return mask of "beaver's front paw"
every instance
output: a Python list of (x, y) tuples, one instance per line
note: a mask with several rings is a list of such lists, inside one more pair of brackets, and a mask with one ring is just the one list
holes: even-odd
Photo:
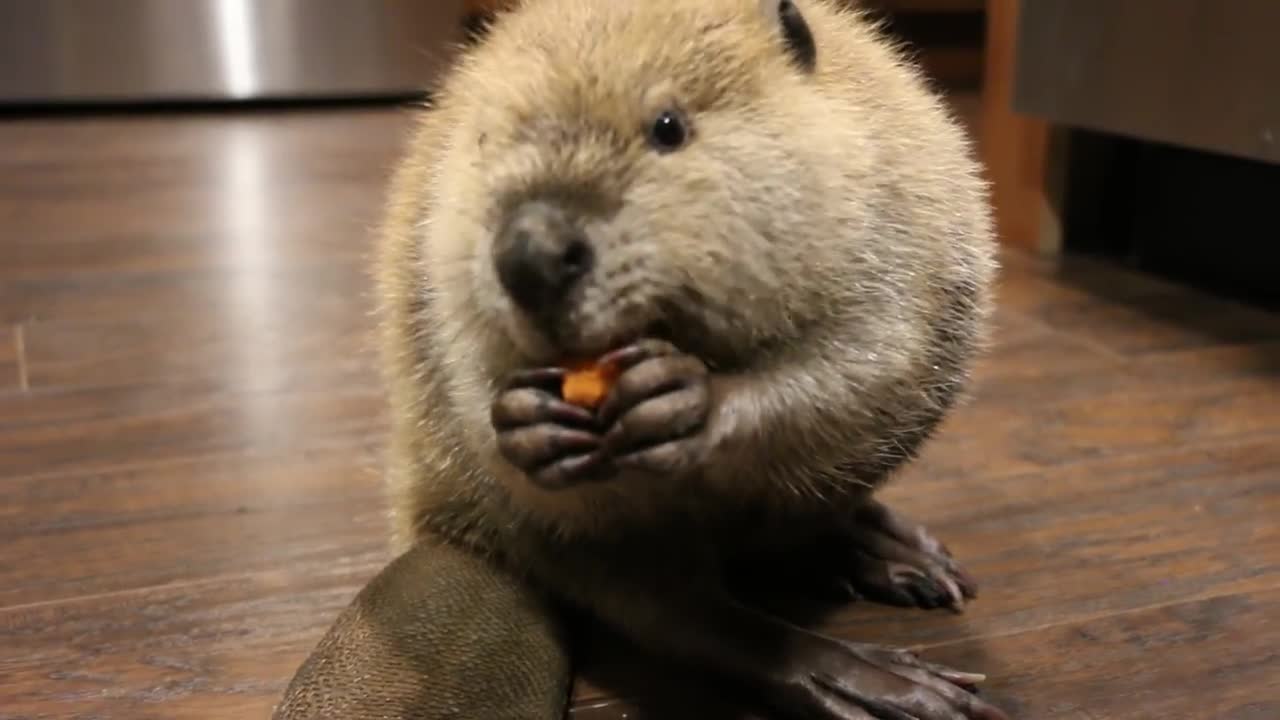
[(565, 369), (552, 367), (518, 372), (509, 379), (491, 408), (491, 419), (496, 432), (499, 453), (510, 463), (526, 473), (533, 482), (547, 489), (563, 488), (591, 478), (599, 472), (603, 463), (602, 441), (592, 412), (566, 402), (559, 397), (557, 389), (564, 377)]
[(671, 344), (660, 340), (643, 340), (608, 354), (601, 362), (613, 364), (621, 372), (600, 409), (599, 418), (602, 427), (607, 428), (604, 437), (604, 449), (612, 465), (621, 469), (635, 469), (653, 473), (683, 473), (700, 465), (707, 452), (704, 429), (710, 411), (709, 370), (699, 358), (681, 352)]

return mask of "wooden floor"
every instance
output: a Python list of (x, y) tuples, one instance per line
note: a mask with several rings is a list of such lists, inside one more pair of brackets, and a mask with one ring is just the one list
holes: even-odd
[[(307, 112), (0, 121), (0, 718), (266, 718), (283, 685), (339, 610), (387, 557), (378, 471), (384, 417), (370, 345), (365, 260), (385, 178), (407, 123), (403, 109), (344, 109)], [(1076, 262), (1057, 267), (1010, 255), (1002, 281), (997, 348), (982, 365), (975, 397), (888, 496), (934, 529), (979, 578), (983, 592), (964, 616), (854, 605), (829, 623), (843, 637), (923, 647), (926, 656), (990, 674), (985, 694), (1020, 718), (1280, 719), (1280, 318), (1095, 264)], [(578, 719), (714, 717), (677, 678), (657, 678), (618, 701), (606, 683), (585, 679), (575, 691)]]

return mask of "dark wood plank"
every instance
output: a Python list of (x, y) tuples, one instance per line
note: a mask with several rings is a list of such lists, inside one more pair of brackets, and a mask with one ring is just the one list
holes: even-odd
[[(883, 494), (887, 501), (930, 527), (980, 581), (980, 596), (960, 615), (911, 611), (869, 604), (849, 604), (822, 621), (824, 629), (867, 642), (928, 645), (1020, 632), (1102, 614), (1126, 612), (1161, 604), (1280, 585), (1280, 489), (1275, 480), (1280, 463), (1280, 434), (1263, 439), (1219, 446), (1209, 450), (1173, 450), (1152, 455), (1088, 463), (1020, 476), (956, 478), (910, 471)], [(631, 653), (605, 646), (575, 693), (581, 702), (617, 694), (611, 682), (636, 660)], [(649, 690), (668, 678), (627, 680), (627, 690)]]
[[(264, 718), (285, 682), (339, 610), (386, 558), (386, 523), (378, 473), (385, 407), (369, 340), (367, 256), (384, 180), (407, 122), (398, 108), (317, 112), (22, 120), (1, 124), (0, 205), (7, 241), (0, 244), (0, 547), (0, 717)], [(981, 579), (983, 593), (964, 616), (852, 605), (827, 618), (823, 626), (851, 638), (928, 646), (930, 655), (992, 672), (991, 693), (1028, 717), (1231, 717), (1274, 716), (1274, 692), (1257, 680), (1275, 661), (1257, 649), (1277, 638), (1255, 618), (1272, 614), (1280, 581), (1280, 497), (1280, 394), (1280, 319), (1094, 261), (1053, 261), (1006, 254), (995, 347), (978, 366), (975, 396), (888, 492), (888, 499), (933, 528)], [(679, 691), (684, 716), (730, 718), (698, 703), (691, 677), (652, 681), (649, 664), (593, 647), (577, 697), (612, 718), (628, 708), (606, 699), (609, 693)], [(10, 328), (21, 322), (33, 391), (25, 395), (4, 384), (20, 353)], [(1147, 671), (1138, 652), (1145, 646), (1168, 665)], [(613, 686), (597, 675), (611, 665), (631, 682)], [(1163, 674), (1188, 692), (1159, 697)], [(1205, 696), (1222, 704), (1200, 713)]]
[(272, 195), (273, 206), (244, 211), (227, 199), (228, 211), (254, 213), (236, 220), (222, 220), (220, 226), (208, 225), (196, 209), (214, 191), (192, 192), (190, 198), (162, 196), (188, 191), (157, 188), (158, 201), (179, 210), (148, 215), (147, 204), (138, 201), (96, 208), (87, 203), (68, 208), (51, 201), (44, 206), (34, 202), (25, 210), (39, 215), (37, 228), (24, 232), (20, 239), (8, 242), (2, 276), (6, 281), (57, 278), (103, 273), (138, 274), (196, 268), (267, 271), (284, 256), (297, 266), (356, 260), (368, 250), (368, 228), (373, 215), (351, 214), (352, 203), (372, 204), (374, 196), (344, 197), (344, 193), (328, 193), (328, 210), (310, 208), (314, 196), (295, 191), (296, 197), (288, 200)]
[(1055, 330), (1047, 324), (1029, 315), (1002, 306), (996, 312), (991, 347), (976, 363), (973, 371), (974, 383), (971, 394), (981, 403), (991, 387), (1006, 388), (1018, 383), (1033, 384), (1041, 390), (1053, 387), (1047, 383), (1051, 378), (1076, 377), (1123, 368), (1126, 362), (1124, 358), (1106, 348), (1083, 338)]
[(0, 126), (0, 145), (13, 150), (0, 158), (0, 217), (6, 217), (6, 241), (0, 255), (0, 279), (64, 278), (69, 274), (136, 273), (195, 268), (269, 269), (278, 265), (361, 257), (368, 249), (369, 230), (381, 206), (383, 187), (409, 118), (404, 109), (392, 107), (363, 111), (191, 116), (100, 117), (11, 121)]
[[(0, 639), (6, 648), (6, 681), (0, 693), (9, 712), (110, 713), (142, 718), (184, 718), (236, 712), (263, 717), (295, 666), (373, 568), (342, 568), (319, 565), (303, 573), (272, 573), (25, 607), (0, 613)], [(1061, 649), (1083, 635), (1070, 624), (1064, 629), (1028, 630), (1031, 640), (1015, 641), (1009, 636), (929, 651), (931, 656), (969, 665), (980, 664), (992, 674), (992, 696), (1012, 703), (1041, 702), (1035, 688), (1017, 684), (1025, 673), (1038, 667), (1037, 679), (1062, 676)], [(1209, 647), (1198, 655), (1248, 667), (1254, 658), (1248, 650)], [(1096, 630), (1077, 651), (1108, 672)], [(1270, 606), (1247, 612), (1218, 615), (1247, 626), (1274, 611)], [(1237, 692), (1251, 703), (1259, 700), (1259, 694), (1237, 676)], [(898, 611), (904, 624), (929, 618), (927, 614)], [(1057, 583), (1041, 582), (1046, 588), (1069, 585), (1069, 578)], [(1084, 620), (1077, 627), (1092, 628), (1101, 620)], [(1275, 583), (1275, 576), (1253, 580), (1256, 584)], [(1079, 681), (1085, 684), (1103, 679), (1089, 675)], [(975, 653), (982, 655), (957, 655), (956, 647)], [(1048, 642), (1046, 649), (1034, 650), (1036, 642)], [(854, 625), (841, 630), (853, 637)], [(1234, 564), (1245, 568), (1248, 557)]]
[(265, 301), (270, 300), (272, 311), (300, 316), (312, 303), (344, 303), (364, 309), (371, 305), (368, 294), (371, 268), (365, 257), (319, 262), (277, 263), (267, 268), (178, 268), (132, 273), (69, 273), (45, 277), (18, 278), (0, 283), (0, 322), (113, 322), (181, 318), (196, 322), (230, 312), (262, 312)]
[(202, 380), (162, 384), (53, 391), (20, 395), (0, 395), (0, 477), (67, 472), (91, 472), (122, 466), (190, 458), (247, 455), (357, 443), (383, 429), (384, 398), (377, 387), (289, 388), (286, 383), (281, 390), (227, 391)]
[(1045, 308), (1040, 315), (1047, 323), (1123, 353), (1138, 353), (1212, 346), (1225, 343), (1241, 343), (1280, 339), (1280, 316), (1227, 301), (1179, 292), (1174, 294), (1149, 297), (1140, 301), (1126, 302), (1063, 304)]
[(1190, 603), (1170, 605), (1012, 636), (963, 643), (931, 652), (929, 656), (942, 662), (971, 665), (991, 659), (996, 678), (986, 691), (989, 698), (1008, 707), (1019, 718), (1120, 718), (1153, 717), (1188, 720), (1260, 720), (1280, 714), (1280, 687), (1274, 681), (1280, 671), (1280, 656), (1275, 651), (1273, 621), (1280, 609), (1280, 593), (1273, 588), (1268, 591), (1216, 597)]
[[(1217, 393), (1228, 395), (1251, 387), (1264, 390), (1280, 381), (1280, 340), (1248, 344), (1225, 345), (1148, 354), (1138, 359), (1118, 358), (1103, 349), (1103, 355), (1090, 354), (1087, 349), (1098, 345), (1085, 341), (1082, 349), (1079, 336), (1053, 332), (1004, 345), (998, 341), (995, 351), (979, 363), (970, 405), (958, 412), (1000, 412), (1004, 405), (1006, 416), (1026, 418), (1033, 408), (1014, 405), (1021, 399), (1036, 398), (1036, 406), (1062, 406), (1092, 399), (1101, 406), (1135, 404), (1147, 397), (1173, 399)], [(1052, 362), (1051, 353), (1062, 352), (1064, 357), (1082, 365)], [(1026, 346), (1038, 341), (1047, 348), (1040, 352)], [(1018, 365), (1019, 360), (1044, 362), (1038, 366)]]
[(281, 285), (283, 278), (223, 277), (235, 284), (222, 288), (216, 302), (199, 309), (189, 307), (203, 288), (187, 293), (176, 287), (147, 293), (135, 289), (138, 312), (86, 313), (78, 318), (29, 322), (25, 327), (28, 380), (33, 390), (151, 384), (204, 379), (227, 389), (266, 391), (305, 386), (321, 389), (371, 385), (378, 382), (374, 325), (362, 277), (349, 270), (343, 274), (328, 274), (331, 279), (346, 278), (346, 283), (320, 284), (314, 276), (291, 275), (294, 286)]
[[(365, 566), (386, 560), (388, 526), (380, 475), (380, 447), (353, 446), (297, 452), (287, 450), (275, 456), (153, 463), (138, 468), (60, 476), (41, 476), (0, 480), (0, 575), (0, 607), (132, 589), (284, 567), (298, 572), (336, 564)], [(33, 557), (57, 557), (57, 562), (28, 562)]]
[[(1091, 459), (1148, 453), (1183, 446), (1205, 447), (1217, 442), (1273, 434), (1280, 423), (1280, 406), (1274, 402), (1280, 383), (1280, 343), (1219, 348), (1208, 352), (1182, 352), (1165, 354), (1136, 363), (1073, 371), (1061, 368), (1054, 372), (1017, 373), (1004, 377), (980, 376), (973, 401), (957, 410), (926, 450), (917, 467), (928, 473), (956, 477), (1041, 471), (1063, 464)], [(998, 470), (989, 465), (989, 458), (999, 458)]]
[(45, 603), (0, 610), (0, 678), (0, 716), (7, 718), (54, 717), (106, 717), (142, 720), (191, 720), (213, 718), (266, 718), (294, 670), (335, 617), (376, 569), (337, 562), (296, 571), (286, 570), (91, 597), (67, 603)]
[[(982, 696), (1006, 709), (1015, 718), (1090, 720), (1130, 718), (1159, 718), (1173, 720), (1269, 720), (1280, 715), (1280, 655), (1275, 652), (1274, 620), (1280, 613), (1280, 590), (1272, 588), (1263, 591), (1226, 595), (1167, 605), (934, 648), (922, 653), (928, 659), (963, 667), (980, 667), (988, 674)], [(743, 716), (691, 689), (677, 695), (639, 702), (590, 702), (572, 712), (576, 720), (706, 719), (737, 720)]]
[(0, 393), (25, 389), (26, 381), (26, 371), (24, 364), (22, 349), (24, 342), (20, 326), (15, 325), (6, 327), (0, 324)]
[(1057, 272), (1006, 272), (999, 290), (1002, 306), (1030, 315), (1061, 332), (1070, 333), (1097, 346), (1128, 355), (1280, 339), (1280, 315), (1211, 295), (1191, 291), (1144, 276), (1097, 267), (1096, 275), (1086, 265)]
[[(1126, 611), (1148, 605), (1253, 587), (1259, 582), (1280, 584), (1280, 528), (1273, 520), (1280, 511), (1280, 489), (1274, 481), (1280, 462), (1280, 435), (1200, 449), (1171, 449), (1160, 453), (1076, 464), (1047, 472), (997, 478), (975, 476), (965, 479), (906, 474), (883, 495), (932, 527), (983, 581), (982, 595), (960, 619), (937, 614), (908, 618), (875, 607), (853, 608), (831, 620), (886, 639), (896, 636), (915, 642), (933, 642), (971, 635), (999, 634), (1104, 611)], [(885, 627), (897, 617), (897, 627)]]
[[(1145, 392), (1130, 405), (1119, 395), (1100, 400), (1084, 397), (1042, 405), (1028, 396), (1026, 408), (1016, 417), (1007, 409), (989, 406), (964, 408), (957, 413), (915, 466), (919, 471), (952, 478), (1044, 472), (1061, 465), (1097, 459), (1141, 456), (1180, 446), (1208, 448), (1225, 441), (1274, 436), (1278, 410), (1274, 401), (1275, 382), (1228, 383), (1216, 388), (1200, 388), (1172, 395)], [(989, 464), (992, 457), (1002, 458), (998, 468)]]

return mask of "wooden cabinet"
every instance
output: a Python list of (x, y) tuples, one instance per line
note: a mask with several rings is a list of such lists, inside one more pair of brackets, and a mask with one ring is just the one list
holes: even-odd
[(1210, 152), (1280, 164), (1280, 3), (1275, 0), (1176, 0), (1112, 2), (1082, 2), (1078, 0), (1023, 0), (1017, 31), (1017, 48), (1012, 99), (1013, 109), (1064, 126), (1086, 128)]
[(1053, 253), (1091, 253), (1208, 290), (1280, 306), (1280, 288), (1274, 272), (1280, 265), (1280, 218), (1273, 209), (1280, 192), (1280, 49), (1275, 36), (1280, 24), (1280, 2), (1269, 0), (1134, 0), (1127, 2), (1082, 2), (1078, 0), (989, 0), (981, 150), (992, 184), (999, 233), (1006, 243)]
[(1066, 185), (1072, 131), (1083, 130), (1219, 156), (1269, 164), (1280, 163), (1280, 48), (1275, 39), (1280, 23), (1280, 3), (1275, 0), (1133, 0), (1129, 2), (1081, 2), (1077, 0), (988, 0), (981, 149), (993, 186), (997, 219), (1003, 239), (1010, 244), (1052, 251), (1062, 245), (1061, 188)]

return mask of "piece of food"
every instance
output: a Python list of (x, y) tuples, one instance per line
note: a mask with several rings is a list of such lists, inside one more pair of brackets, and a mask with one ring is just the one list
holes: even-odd
[(571, 365), (563, 380), (562, 387), (562, 394), (565, 401), (589, 409), (594, 409), (604, 400), (617, 376), (616, 368), (593, 360)]

